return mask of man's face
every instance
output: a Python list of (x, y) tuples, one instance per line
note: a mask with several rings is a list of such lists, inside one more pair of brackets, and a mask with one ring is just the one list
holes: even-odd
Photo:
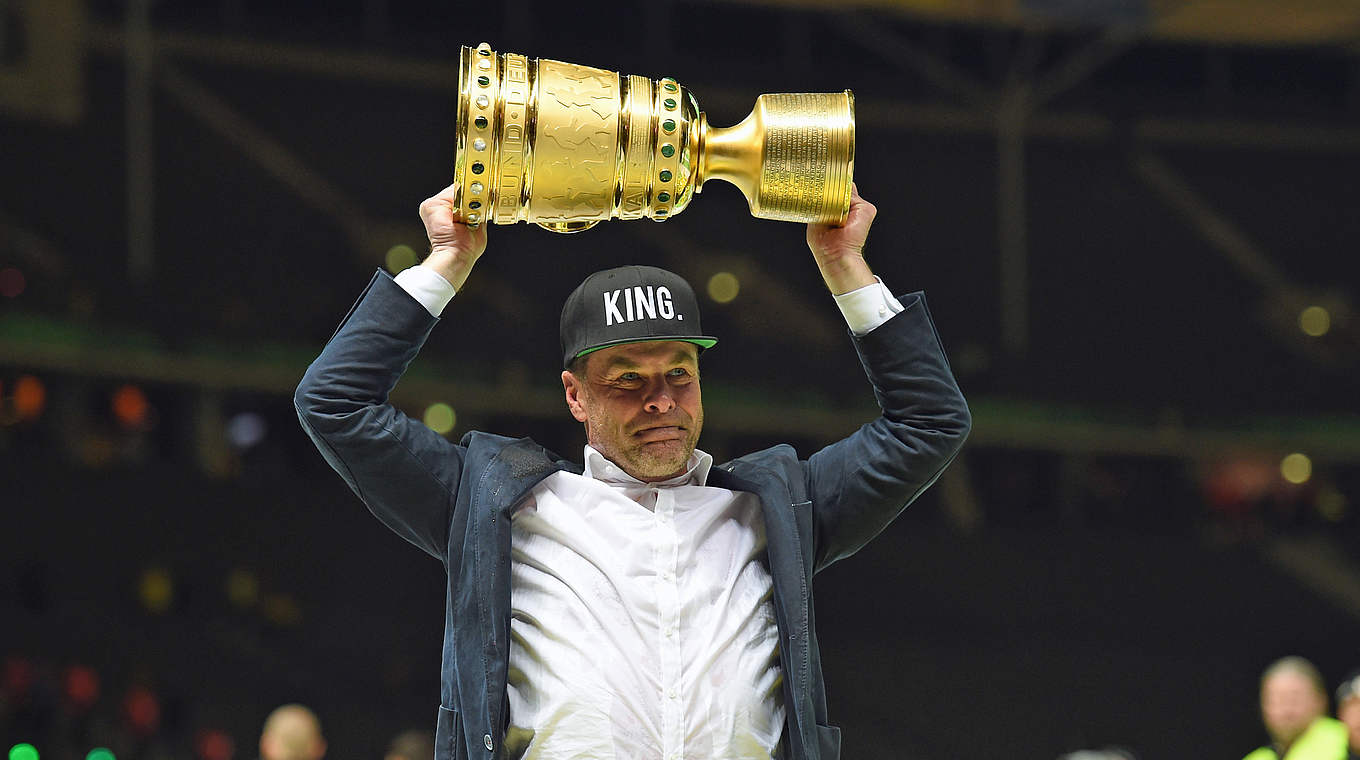
[(581, 376), (565, 370), (562, 374), (567, 403), (575, 419), (585, 423), (588, 443), (634, 478), (645, 481), (663, 480), (682, 473), (699, 440), (703, 419), (696, 346), (682, 341), (658, 341), (618, 345), (587, 354)]
[(1338, 709), (1337, 717), (1347, 726), (1349, 739), (1349, 746), (1352, 752), (1360, 752), (1360, 697), (1353, 696), (1345, 701)]
[(1326, 708), (1325, 700), (1310, 680), (1302, 674), (1289, 670), (1284, 670), (1271, 675), (1262, 686), (1261, 697), (1262, 716), (1266, 729), (1274, 741), (1284, 744), (1290, 744), (1300, 736), (1312, 722), (1322, 715)]

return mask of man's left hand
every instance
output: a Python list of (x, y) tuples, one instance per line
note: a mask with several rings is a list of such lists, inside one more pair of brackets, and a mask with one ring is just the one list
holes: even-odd
[(877, 212), (876, 207), (859, 195), (856, 185), (852, 183), (850, 211), (844, 225), (808, 224), (807, 243), (828, 287), (835, 296), (875, 282), (875, 277), (865, 261), (864, 254), (868, 233)]

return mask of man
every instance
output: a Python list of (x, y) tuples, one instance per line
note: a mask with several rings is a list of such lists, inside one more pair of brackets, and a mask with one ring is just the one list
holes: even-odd
[(802, 461), (789, 446), (778, 446), (719, 465), (696, 447), (703, 423), (698, 354), (717, 340), (702, 333), (694, 292), (679, 276), (651, 267), (622, 267), (592, 275), (568, 298), (561, 319), (564, 401), (587, 434), (583, 465), (560, 458), (532, 442), (472, 432), (456, 446), (390, 407), (387, 395), (485, 248), (486, 228), (471, 229), (454, 218), (456, 187), (448, 188), (420, 206), (432, 250), (426, 261), (391, 279), (380, 271), (302, 380), (295, 398), (301, 422), (326, 458), (382, 522), (444, 563), (448, 574), (445, 638), (436, 758), (601, 758), (837, 760), (840, 730), (829, 725), (812, 604), (812, 575), (870, 540), (939, 475), (961, 446), (972, 424), (920, 294), (895, 299), (869, 270), (862, 253), (876, 209), (855, 192), (844, 227), (809, 226), (807, 238), (816, 264), (845, 317), (883, 414), (847, 438)]
[(1267, 668), (1261, 678), (1260, 701), (1263, 722), (1271, 741), (1270, 745), (1259, 748), (1246, 756), (1245, 760), (1345, 760), (1347, 739), (1344, 725), (1326, 716), (1327, 700), (1325, 683), (1320, 673), (1312, 663), (1302, 657), (1290, 656), (1276, 661)]
[(435, 754), (433, 734), (427, 730), (407, 730), (397, 735), (389, 745), (383, 760), (430, 760)]
[(1346, 726), (1348, 737), (1349, 760), (1360, 760), (1360, 671), (1355, 671), (1348, 675), (1336, 691), (1336, 702), (1337, 718)]
[(301, 704), (287, 704), (275, 709), (266, 719), (259, 742), (260, 760), (320, 760), (325, 755), (327, 746), (322, 734), (319, 720), (311, 710)]

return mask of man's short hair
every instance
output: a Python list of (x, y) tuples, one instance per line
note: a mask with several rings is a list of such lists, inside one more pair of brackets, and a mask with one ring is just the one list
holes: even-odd
[(1267, 681), (1276, 675), (1283, 672), (1294, 672), (1304, 677), (1313, 687), (1318, 694), (1326, 701), (1327, 695), (1327, 689), (1325, 681), (1318, 668), (1305, 658), (1299, 656), (1291, 655), (1279, 659), (1266, 668), (1261, 677), (1260, 685), (1263, 689)]
[(574, 357), (567, 366), (566, 369), (574, 375), (581, 377), (584, 373), (589, 358), (589, 354)]
[(1345, 703), (1351, 699), (1360, 698), (1360, 670), (1356, 670), (1347, 675), (1347, 676), (1338, 687), (1335, 694), (1336, 704), (1338, 710)]

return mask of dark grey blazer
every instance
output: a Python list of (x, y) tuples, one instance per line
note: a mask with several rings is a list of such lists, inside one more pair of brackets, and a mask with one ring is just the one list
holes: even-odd
[[(540, 480), (559, 469), (580, 473), (582, 468), (532, 442), (473, 432), (456, 445), (390, 406), (388, 396), (438, 320), (380, 270), (302, 379), (294, 400), (303, 427), (333, 468), (385, 525), (443, 562), (447, 572), (446, 616), (436, 760), (498, 759), (508, 721), (507, 666), (509, 652), (511, 512)], [(838, 760), (841, 732), (827, 723), (827, 711), (812, 599), (812, 575), (873, 539), (940, 474), (962, 446), (971, 426), (970, 412), (950, 370), (922, 294), (902, 297), (905, 310), (865, 336), (853, 339), (883, 415), (804, 460), (788, 445), (779, 445), (713, 467), (709, 485), (757, 493), (763, 508), (784, 682), (788, 760)]]

